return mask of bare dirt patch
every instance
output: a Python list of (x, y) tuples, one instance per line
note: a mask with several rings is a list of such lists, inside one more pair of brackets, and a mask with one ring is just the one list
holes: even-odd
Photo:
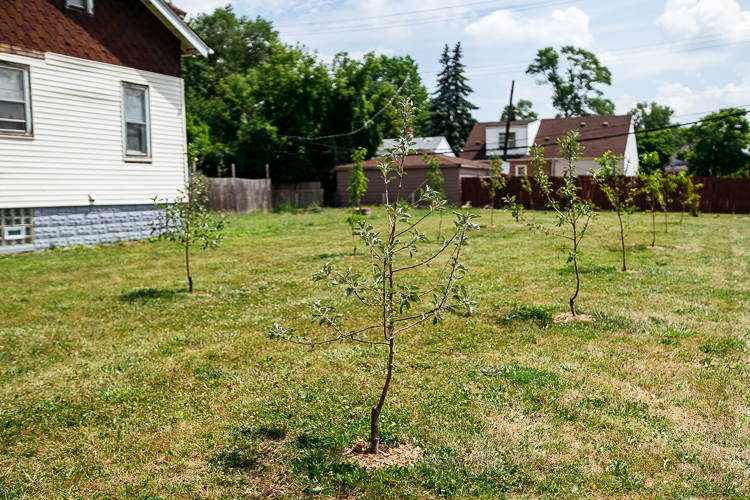
[(412, 445), (408, 443), (400, 444), (398, 446), (389, 448), (381, 448), (377, 455), (371, 454), (369, 450), (369, 443), (362, 441), (355, 444), (352, 449), (345, 452), (344, 456), (354, 459), (360, 466), (368, 470), (372, 470), (389, 466), (404, 467), (418, 460), (422, 455), (423, 451), (421, 447)]
[(553, 319), (555, 323), (566, 323), (574, 321), (582, 321), (591, 322), (596, 320), (592, 316), (584, 314), (578, 314), (574, 316), (569, 312), (555, 315)]

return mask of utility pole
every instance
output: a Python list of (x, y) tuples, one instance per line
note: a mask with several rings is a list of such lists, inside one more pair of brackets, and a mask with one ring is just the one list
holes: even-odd
[(509, 136), (510, 123), (513, 105), (513, 103), (514, 81), (513, 79), (512, 83), (510, 95), (510, 100), (506, 117), (506, 121), (505, 134), (503, 160), (505, 162), (507, 162), (507, 156)]

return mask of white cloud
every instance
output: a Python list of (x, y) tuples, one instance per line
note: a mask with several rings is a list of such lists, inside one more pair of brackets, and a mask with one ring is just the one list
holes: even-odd
[(569, 44), (586, 47), (592, 42), (593, 37), (589, 29), (589, 16), (577, 7), (572, 6), (564, 10), (554, 10), (549, 18), (545, 19), (531, 18), (525, 18), (518, 13), (510, 10), (497, 10), (479, 20), (468, 25), (465, 29), (466, 33), (475, 37), (478, 42), (486, 44), (512, 44), (533, 42), (539, 45), (564, 45)]
[(742, 30), (750, 30), (750, 11), (743, 11), (737, 0), (667, 0), (664, 11), (655, 23), (670, 34), (684, 38), (688, 38), (700, 35), (730, 35)]
[[(661, 85), (658, 89), (658, 96), (653, 100), (663, 105), (667, 105), (673, 108), (676, 116), (703, 113), (729, 107), (740, 106), (750, 104), (750, 74), (739, 83), (729, 83), (721, 87), (712, 85), (706, 86), (702, 89), (694, 90), (687, 86), (680, 83), (668, 83)], [(687, 118), (697, 119), (701, 116), (691, 117)]]

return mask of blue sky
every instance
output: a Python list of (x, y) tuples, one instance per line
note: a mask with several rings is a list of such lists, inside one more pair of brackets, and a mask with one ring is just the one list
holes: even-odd
[[(511, 81), (516, 80), (515, 99), (530, 99), (541, 118), (555, 116), (549, 86), (539, 86), (525, 71), (538, 49), (548, 46), (575, 45), (593, 51), (612, 72), (613, 86), (603, 88), (605, 96), (613, 100), (618, 114), (626, 113), (639, 101), (653, 101), (673, 107), (678, 122), (692, 121), (713, 110), (731, 106), (750, 106), (750, 0), (593, 0), (575, 1), (553, 0), (471, 0), (404, 2), (384, 0), (237, 0), (232, 4), (236, 13), (253, 17), (260, 16), (273, 22), (285, 43), (301, 43), (316, 51), (326, 61), (342, 50), (356, 57), (370, 51), (391, 55), (411, 55), (417, 62), (426, 85), (432, 92), (443, 46), (461, 41), (470, 85), (475, 89), (469, 99), (480, 108), (473, 115), (480, 121), (497, 120), (508, 100)], [(174, 0), (175, 4), (192, 15), (227, 4), (227, 0)]]

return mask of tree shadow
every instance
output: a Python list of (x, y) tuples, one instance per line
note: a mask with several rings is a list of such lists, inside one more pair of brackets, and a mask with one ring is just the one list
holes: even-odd
[(172, 290), (162, 290), (150, 288), (136, 290), (126, 293), (122, 293), (119, 299), (124, 302), (143, 302), (151, 300), (173, 299), (178, 294)]

